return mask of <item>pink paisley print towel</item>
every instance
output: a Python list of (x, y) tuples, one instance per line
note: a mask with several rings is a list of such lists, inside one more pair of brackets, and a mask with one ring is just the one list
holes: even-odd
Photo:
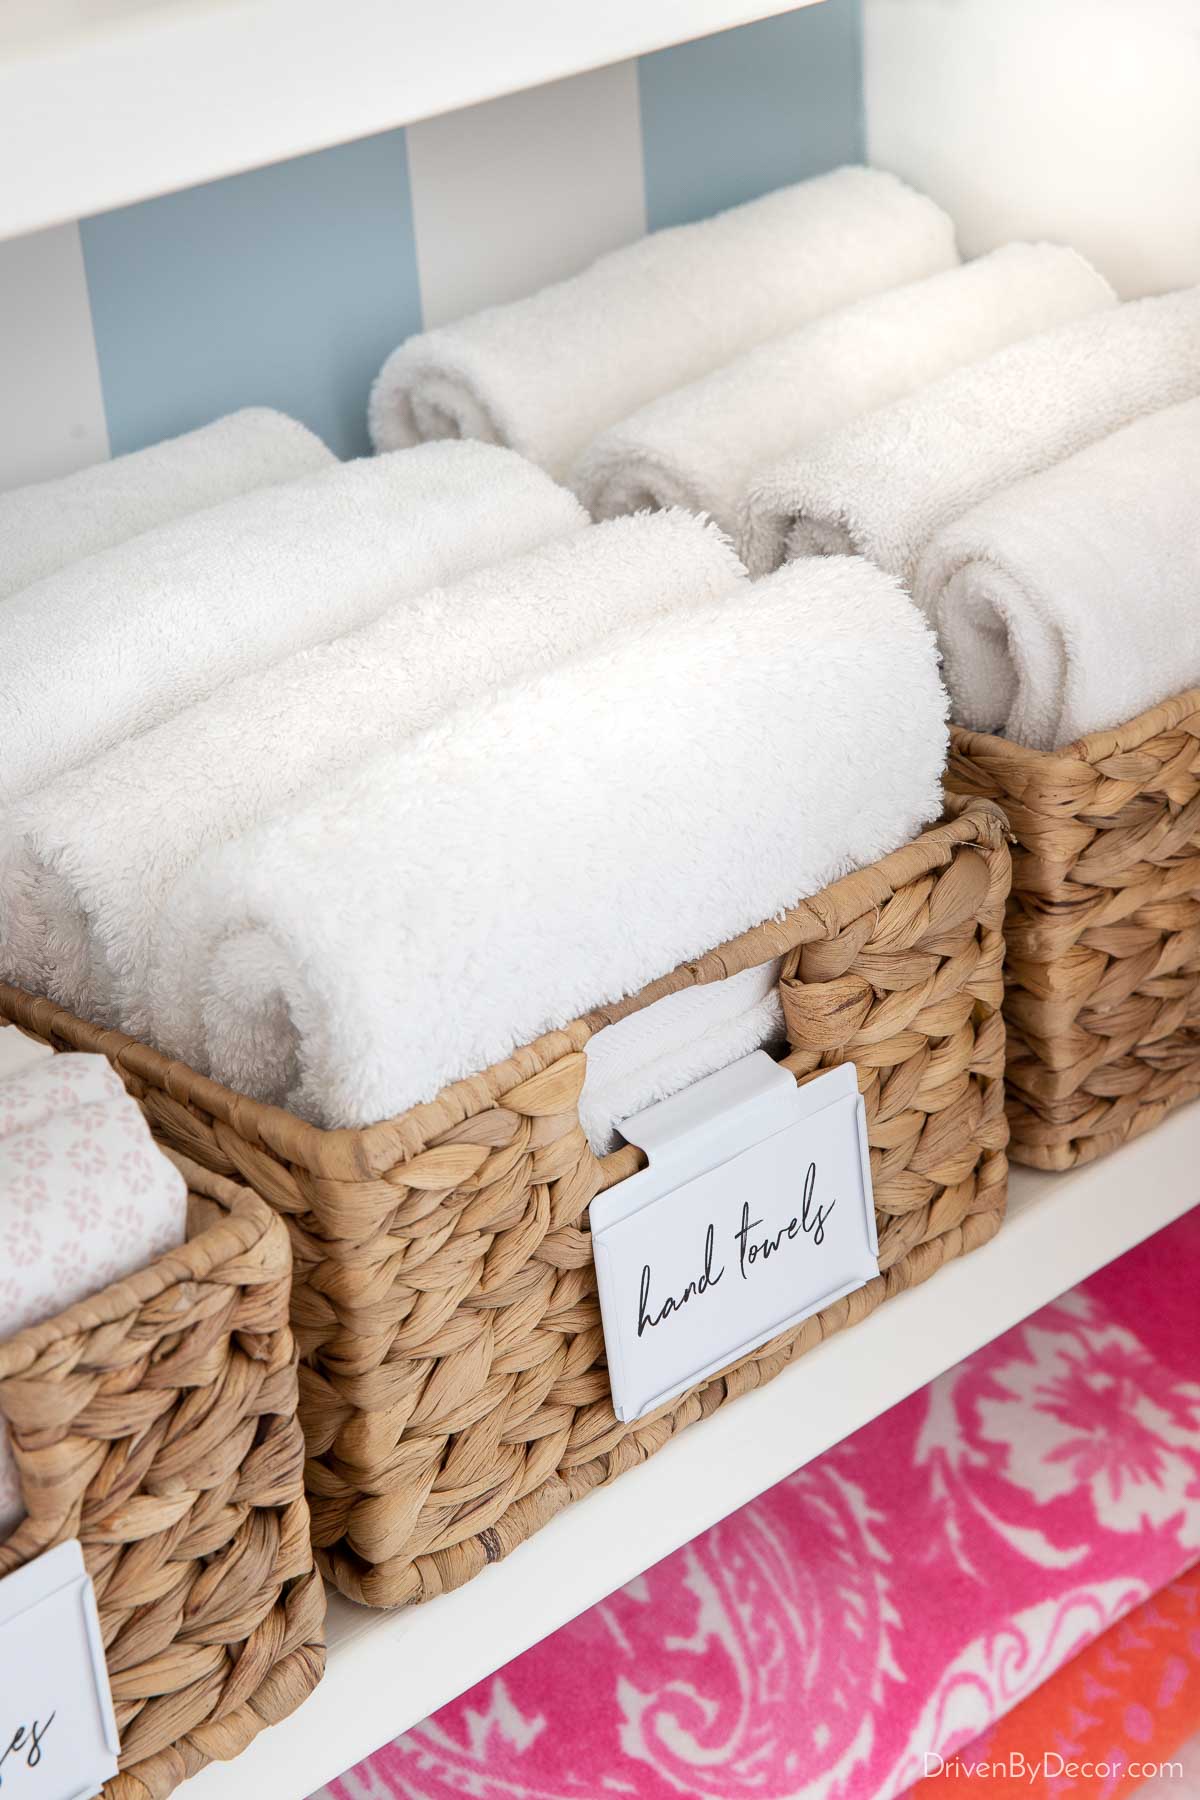
[(680, 1800), (891, 1800), (925, 1773), (925, 1752), (945, 1755), (968, 1743), (1110, 1625), (1200, 1557), (1200, 1332), (1197, 1328), (1199, 1208), (686, 1546), (331, 1785), (330, 1800)]
[[(156, 1147), (139, 1108), (107, 1061), (99, 1055), (66, 1054), (18, 1063), (0, 1081), (0, 1340), (50, 1317), (148, 1263), (186, 1238), (187, 1189), (181, 1175)], [(0, 1538), (5, 1537), (21, 1517), (20, 1488), (6, 1434), (0, 1424)]]

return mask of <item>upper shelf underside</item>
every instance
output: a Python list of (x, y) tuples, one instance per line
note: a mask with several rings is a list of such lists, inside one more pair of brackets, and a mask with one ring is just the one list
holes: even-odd
[(793, 9), (777, 0), (610, 0), (586, 7), (581, 0), (443, 0), (417, 6), (396, 0), (103, 0), (8, 0), (0, 9), (0, 238), (6, 238), (377, 132)]

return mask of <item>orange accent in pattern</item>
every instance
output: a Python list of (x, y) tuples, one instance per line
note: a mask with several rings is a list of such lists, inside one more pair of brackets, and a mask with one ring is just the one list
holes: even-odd
[[(907, 1800), (980, 1800), (983, 1793), (1027, 1795), (1030, 1800), (1121, 1800), (1142, 1786), (1144, 1767), (1167, 1761), (1200, 1729), (1200, 1567), (1199, 1563), (1108, 1629), (1006, 1716), (947, 1761), (945, 1773), (928, 1777), (909, 1789)], [(1093, 1773), (1067, 1774), (1061, 1764), (1091, 1765)], [(1020, 1774), (969, 1773), (982, 1764)], [(1098, 1772), (1117, 1767), (1122, 1773)]]

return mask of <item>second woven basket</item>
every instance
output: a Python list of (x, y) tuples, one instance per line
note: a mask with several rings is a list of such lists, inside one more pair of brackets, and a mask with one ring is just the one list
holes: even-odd
[(1013, 1159), (1042, 1169), (1061, 1170), (1097, 1158), (1159, 1123), (1171, 1109), (1200, 1096), (1200, 690), (1190, 690), (1114, 730), (1095, 732), (1057, 753), (1041, 753), (989, 735), (955, 728), (946, 786), (959, 796), (991, 799), (1005, 810), (1015, 841), (1013, 883), (1006, 927), (1005, 1014), (1008, 1032), (1008, 1083)]

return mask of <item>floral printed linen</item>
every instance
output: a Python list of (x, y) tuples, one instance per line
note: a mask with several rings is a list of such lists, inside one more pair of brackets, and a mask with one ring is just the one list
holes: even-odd
[[(47, 1060), (31, 1060), (0, 1080), (0, 1340), (6, 1340), (25, 1327), (49, 1318), (147, 1264), (186, 1239), (187, 1188), (177, 1169), (156, 1148), (139, 1108), (105, 1058), (95, 1055), (63, 1054)], [(22, 1516), (20, 1489), (7, 1438), (0, 1425), (0, 1535), (7, 1535)]]

